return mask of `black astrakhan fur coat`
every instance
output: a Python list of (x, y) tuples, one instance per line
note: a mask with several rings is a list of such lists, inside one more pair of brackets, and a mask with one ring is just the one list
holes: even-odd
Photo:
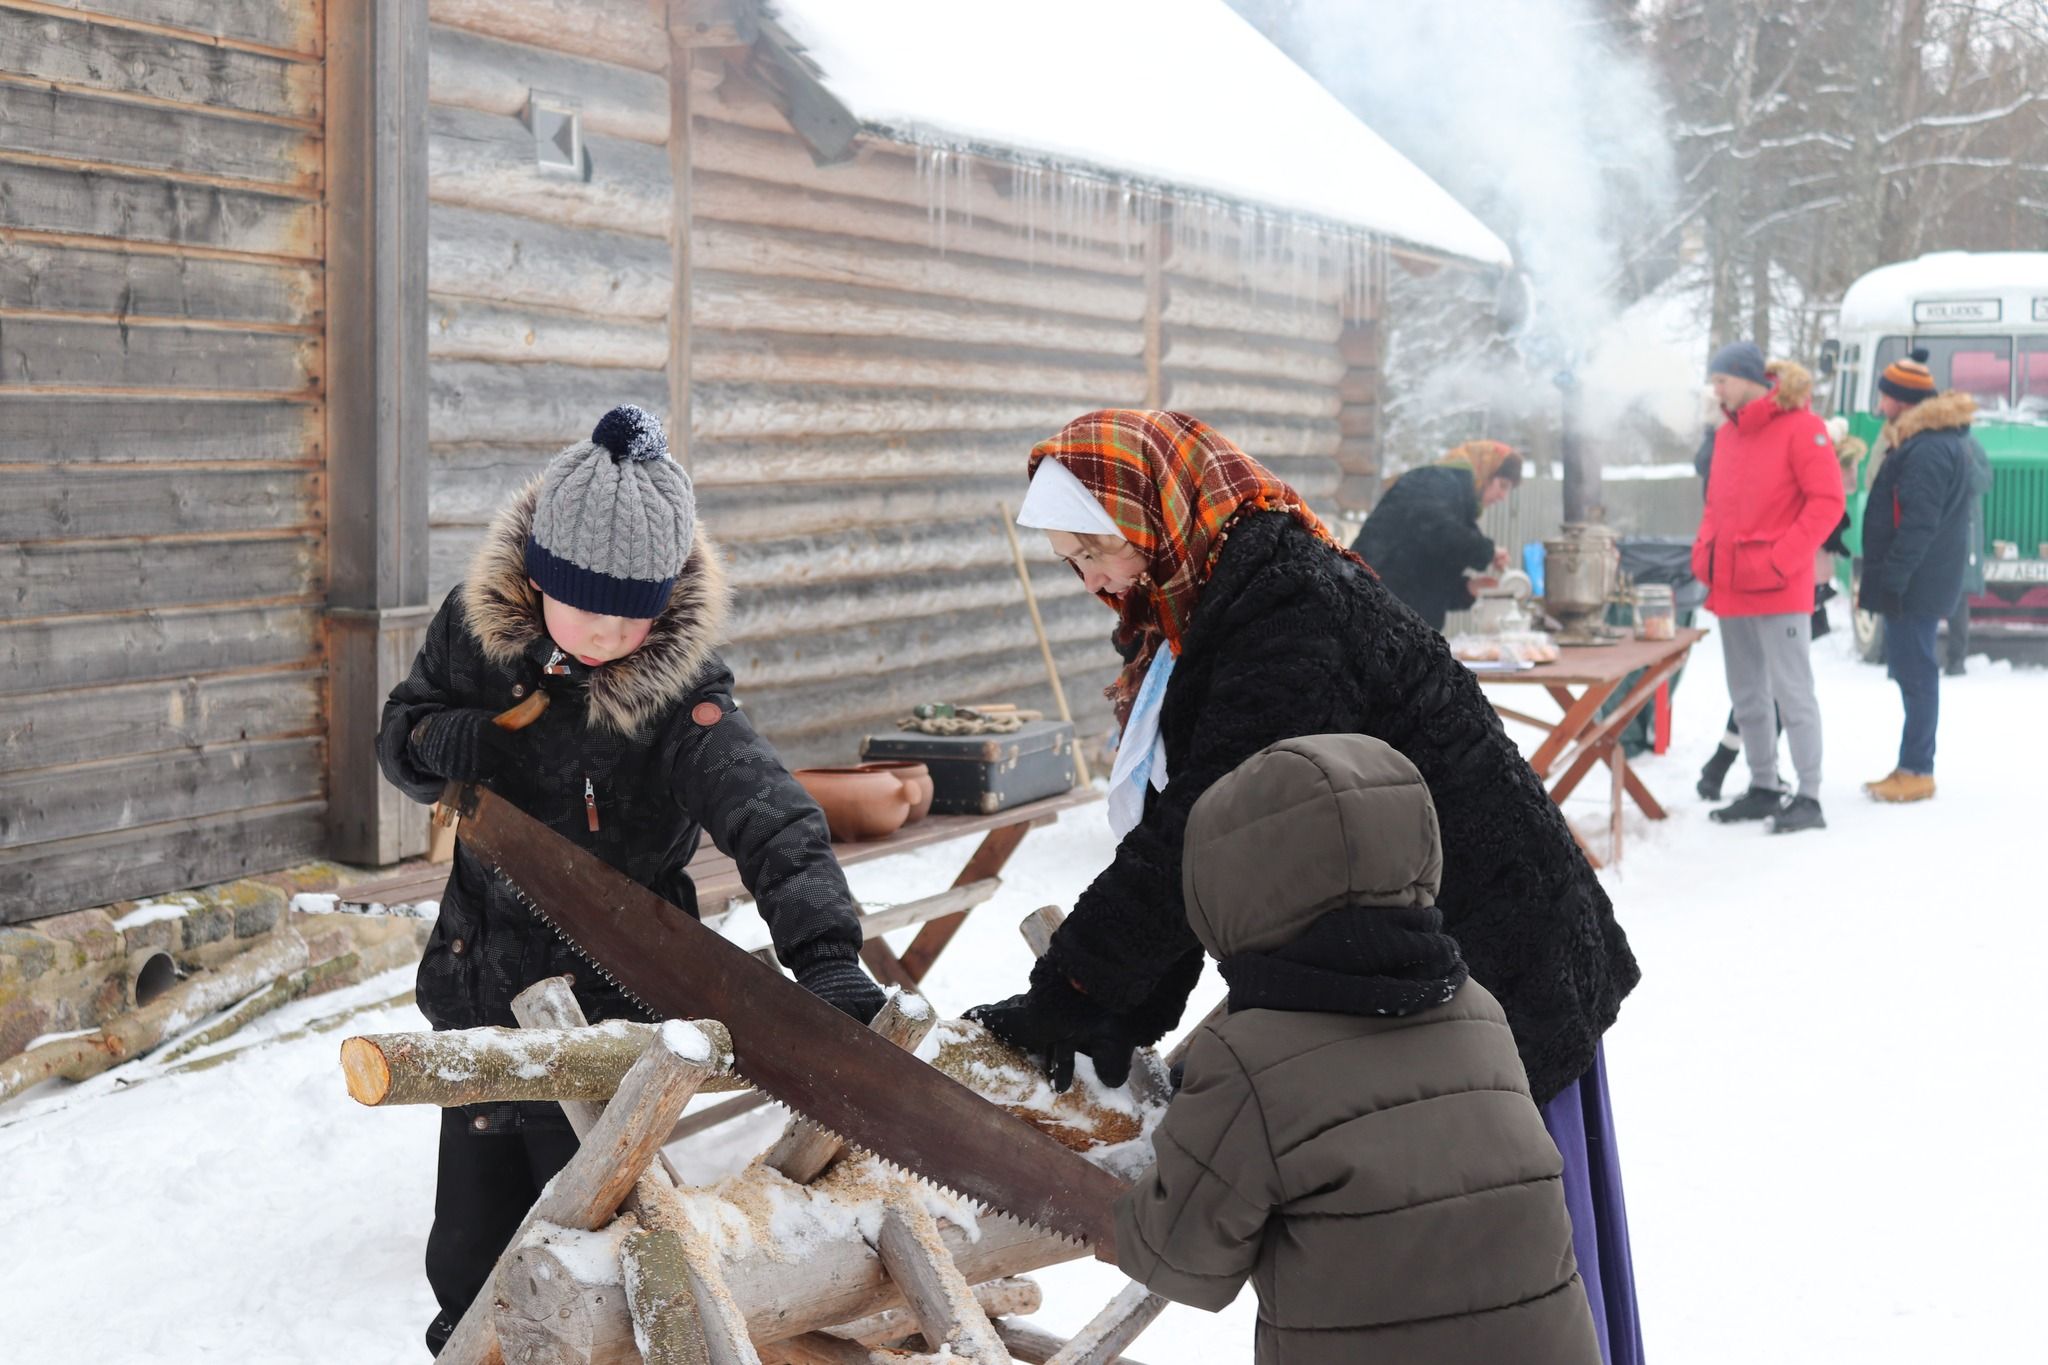
[(1438, 811), (1445, 859), (1440, 904), (1473, 974), (1503, 1005), (1539, 1104), (1590, 1070), (1596, 1044), (1640, 974), (1607, 896), (1540, 782), (1509, 737), (1473, 675), (1452, 657), (1444, 640), (1389, 594), (1370, 572), (1333, 551), (1282, 512), (1244, 517), (1231, 531), (1191, 621), (1162, 706), (1169, 785), (1151, 793), (1144, 819), (1121, 842), (1114, 861), (1086, 890), (1034, 970), (1034, 983), (1067, 979), (1155, 1040), (1178, 1019), (1200, 970), (1202, 951), (1186, 921), (1182, 888), (1182, 843), (1188, 812), (1210, 785), (1265, 746), (1285, 738), (1327, 733), (1363, 733), (1382, 739), (1412, 760), (1428, 783)]

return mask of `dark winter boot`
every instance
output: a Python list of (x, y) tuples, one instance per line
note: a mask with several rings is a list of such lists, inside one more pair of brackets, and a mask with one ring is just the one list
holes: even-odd
[(1783, 791), (1769, 788), (1751, 787), (1746, 794), (1728, 805), (1710, 812), (1710, 819), (1719, 823), (1736, 823), (1763, 820), (1777, 815), (1786, 803), (1786, 795)]
[(1826, 825), (1820, 805), (1816, 798), (1801, 795), (1792, 797), (1777, 813), (1770, 817), (1768, 827), (1771, 834), (1780, 834), (1825, 829)]
[(1701, 798), (1709, 802), (1720, 800), (1725, 779), (1738, 755), (1737, 750), (1725, 746), (1718, 747), (1703, 768), (1696, 786), (1696, 791)]

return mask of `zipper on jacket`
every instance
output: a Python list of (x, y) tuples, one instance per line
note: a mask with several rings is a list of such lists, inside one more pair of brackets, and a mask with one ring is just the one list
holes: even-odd
[(570, 671), (564, 661), (564, 653), (559, 647), (555, 647), (543, 669), (544, 674), (558, 676), (567, 675)]
[(601, 827), (592, 778), (586, 772), (583, 789), (587, 828), (590, 833), (597, 833)]

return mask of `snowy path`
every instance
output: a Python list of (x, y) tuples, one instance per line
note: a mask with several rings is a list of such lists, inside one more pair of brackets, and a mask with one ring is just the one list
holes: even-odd
[[(1625, 871), (1609, 883), (1647, 974), (1608, 1041), (1648, 1347), (1655, 1364), (2007, 1359), (2036, 1336), (2026, 1319), (2048, 1206), (2037, 971), (2047, 947), (2041, 790), (2048, 765), (2048, 671), (1977, 662), (1969, 678), (1945, 681), (1940, 798), (1929, 807), (1878, 809), (1854, 788), (1890, 768), (1897, 737), (1896, 693), (1879, 670), (1851, 662), (1839, 634), (1816, 651), (1829, 732), (1828, 832), (1782, 840), (1708, 824), (1690, 783), (1727, 707), (1711, 638), (1678, 692), (1678, 753), (1642, 765), (1647, 782), (1674, 810), (1668, 825), (1631, 824)], [(302, 1033), (205, 1070), (158, 1076), (145, 1064), (68, 1089), (46, 1087), (0, 1111), (0, 1320), (8, 1324), (5, 1358), (26, 1362), (351, 1362), (427, 1359), (417, 1340), (432, 1306), (418, 1268), (431, 1200), (434, 1115), (425, 1109), (370, 1111), (347, 1101), (335, 1061), (340, 1036), (421, 1026), (411, 1007), (357, 1014), (339, 1031)], [(1068, 901), (1111, 852), (1097, 809), (1027, 839), (998, 898), (973, 916), (929, 985), (949, 1014), (1018, 988), (1030, 961), (1013, 925), (1036, 904)], [(1219, 1317), (1173, 1308), (1133, 1348), (1154, 1365), (1250, 1360), (1250, 1293)], [(1047, 1326), (1074, 1328), (1120, 1287), (1114, 1272), (1086, 1263), (1045, 1272)], [(404, 973), (278, 1012), (250, 1037), (284, 1036), (346, 1006), (386, 999), (410, 983)], [(947, 849), (854, 872), (863, 898), (893, 899), (959, 864)], [(1189, 1017), (1216, 998), (1210, 974)]]

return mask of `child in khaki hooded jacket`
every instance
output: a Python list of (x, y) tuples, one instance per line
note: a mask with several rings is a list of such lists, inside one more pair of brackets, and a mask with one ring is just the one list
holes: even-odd
[(1433, 903), (1442, 863), (1434, 805), (1414, 765), (1378, 739), (1342, 734), (1289, 740), (1264, 749), (1202, 796), (1188, 822), (1183, 879), (1191, 925), (1230, 983), (1229, 1017), (1197, 1032), (1183, 1080), (1155, 1139), (1157, 1162), (1117, 1206), (1118, 1259), (1124, 1272), (1169, 1298), (1214, 1311), (1227, 1305), (1250, 1277), (1260, 1300), (1256, 1356), (1261, 1365), (1420, 1365), (1513, 1361), (1520, 1365), (1597, 1365), (1602, 1360), (1587, 1296), (1577, 1272), (1556, 1147), (1544, 1128), (1501, 1008), (1467, 970)]

